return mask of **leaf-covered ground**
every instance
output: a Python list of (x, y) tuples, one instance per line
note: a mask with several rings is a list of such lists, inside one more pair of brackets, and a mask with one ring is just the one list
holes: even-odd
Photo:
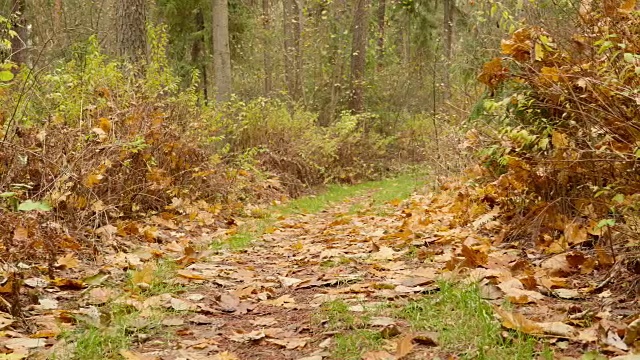
[[(572, 358), (597, 359), (629, 355), (638, 341), (638, 307), (629, 291), (608, 286), (623, 271), (614, 267), (600, 270), (605, 254), (592, 255), (577, 249), (550, 255), (518, 244), (500, 242), (501, 225), (486, 213), (473, 221), (461, 222), (454, 194), (446, 191), (438, 195), (410, 194), (418, 183), (413, 177), (345, 189), (337, 187), (321, 196), (299, 200), (285, 206), (252, 209), (253, 218), (227, 225), (200, 218), (160, 214), (144, 222), (101, 228), (101, 247), (110, 250), (92, 257), (71, 254), (57, 260), (58, 271), (54, 280), (38, 274), (38, 269), (26, 269), (21, 297), (23, 318), (0, 312), (0, 359), (46, 358), (53, 359), (289, 359), (298, 360), (345, 359), (539, 359)], [(0, 293), (11, 295), (12, 279), (4, 279)]]

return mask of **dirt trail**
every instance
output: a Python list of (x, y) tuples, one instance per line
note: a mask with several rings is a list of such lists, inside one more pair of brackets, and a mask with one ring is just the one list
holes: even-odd
[[(158, 350), (153, 348), (154, 341), (148, 341), (135, 351), (164, 358), (211, 359), (214, 355), (226, 351), (229, 359), (300, 359), (305, 358), (318, 359), (329, 357), (333, 333), (322, 322), (321, 305), (331, 300), (342, 299), (354, 306), (350, 309), (356, 313), (381, 302), (403, 299), (429, 290), (435, 274), (432, 269), (420, 267), (418, 260), (407, 259), (406, 251), (394, 251), (392, 246), (397, 243), (397, 236), (387, 236), (400, 229), (403, 219), (397, 208), (390, 205), (360, 214), (352, 214), (354, 205), (367, 203), (367, 197), (359, 197), (336, 205), (317, 214), (291, 216), (276, 223), (272, 230), (241, 252), (216, 255), (188, 267), (194, 277), (206, 278), (199, 287), (179, 295), (181, 299), (199, 299), (201, 294), (205, 297), (196, 303), (199, 314), (184, 315), (185, 323), (177, 332), (181, 335), (172, 345), (157, 339)], [(396, 214), (373, 214), (385, 210), (395, 210)], [(183, 349), (166, 350), (175, 346)], [(216, 355), (221, 359), (227, 359), (222, 355)]]

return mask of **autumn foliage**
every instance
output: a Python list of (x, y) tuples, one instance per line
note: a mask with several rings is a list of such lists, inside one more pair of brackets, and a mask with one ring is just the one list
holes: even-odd
[(640, 93), (640, 40), (637, 35), (640, 30), (640, 17), (635, 1), (624, 1), (611, 8), (611, 2), (594, 3), (588, 8), (583, 8), (573, 33), (552, 33), (540, 27), (528, 26), (517, 30), (501, 43), (502, 57), (493, 59), (485, 65), (479, 77), (495, 97), (484, 102), (485, 114), (497, 116), (503, 123), (497, 128), (469, 132), (466, 146), (484, 148), (482, 153), (486, 183), (476, 195), (490, 208), (497, 209), (512, 226), (504, 235), (505, 239), (515, 241), (529, 241), (553, 253), (579, 246), (588, 246), (614, 257), (622, 253), (633, 265), (638, 260), (640, 245), (637, 235), (638, 203), (640, 196), (638, 162), (640, 138)]

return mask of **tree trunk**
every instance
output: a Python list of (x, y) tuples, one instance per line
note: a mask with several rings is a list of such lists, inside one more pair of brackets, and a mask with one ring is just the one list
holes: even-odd
[(202, 78), (202, 87), (204, 102), (207, 103), (208, 101), (207, 68), (202, 58), (202, 54), (204, 53), (205, 49), (205, 25), (203, 13), (201, 9), (198, 9), (195, 15), (195, 21), (198, 33), (197, 36), (192, 45), (191, 54), (191, 59), (195, 66), (199, 68), (201, 72)]
[(290, 96), (292, 97), (293, 101), (299, 101), (303, 98), (302, 77), (303, 73), (302, 56), (302, 7), (301, 0), (283, 0), (284, 47), (285, 67), (285, 78)]
[(116, 44), (118, 56), (122, 57), (129, 61), (136, 62), (146, 59), (147, 51), (146, 20), (146, 0), (118, 0), (116, 14)]
[(348, 21), (348, 14), (351, 9), (346, 0), (335, 0), (330, 5), (330, 12), (328, 18), (331, 19), (330, 35), (330, 52), (329, 63), (331, 67), (331, 73), (327, 83), (323, 86), (329, 90), (329, 97), (327, 101), (321, 105), (318, 120), (319, 126), (328, 126), (335, 120), (338, 105), (344, 94), (344, 77), (349, 60), (346, 56), (349, 52), (349, 45), (346, 41), (342, 41), (349, 35), (345, 35)]
[(445, 104), (450, 100), (451, 92), (450, 76), (452, 55), (453, 29), (453, 22), (454, 0), (443, 0), (444, 12), (443, 30), (444, 38), (444, 55), (445, 59), (444, 78), (444, 83), (443, 100)]
[(360, 113), (364, 111), (365, 107), (364, 101), (366, 56), (367, 47), (368, 21), (368, 13), (367, 8), (368, 4), (368, 0), (355, 0), (355, 7), (353, 23), (353, 36), (351, 62), (351, 95), (349, 104), (349, 108), (355, 113)]
[(377, 24), (378, 28), (377, 51), (376, 57), (377, 59), (377, 69), (380, 70), (382, 66), (384, 55), (385, 30), (386, 26), (386, 0), (379, 0), (377, 11)]
[(264, 96), (269, 97), (273, 89), (272, 66), (271, 50), (270, 47), (271, 29), (270, 0), (262, 0), (262, 16), (264, 36), (263, 47), (264, 76)]
[[(62, 24), (63, 0), (55, 0), (54, 4), (53, 13), (53, 23), (54, 39), (58, 39), (62, 38), (63, 27)], [(57, 44), (60, 45), (62, 44)]]
[(216, 100), (220, 102), (227, 101), (230, 99), (232, 91), (232, 84), (231, 61), (229, 41), (228, 12), (228, 0), (213, 0), (213, 42), (214, 78), (216, 93)]
[(17, 64), (29, 64), (30, 60), (28, 42), (29, 44), (29, 34), (28, 25), (25, 13), (26, 9), (26, 0), (12, 0), (12, 13), (16, 15), (16, 22), (13, 24), (14, 28), (13, 30), (18, 34), (11, 39), (11, 60)]

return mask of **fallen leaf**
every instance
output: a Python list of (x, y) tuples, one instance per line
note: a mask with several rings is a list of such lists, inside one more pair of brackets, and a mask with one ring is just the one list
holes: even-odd
[(251, 320), (250, 323), (255, 326), (271, 326), (276, 324), (277, 322), (275, 318), (272, 318), (268, 317), (266, 318), (258, 318), (254, 320)]
[(248, 333), (241, 330), (235, 330), (232, 334), (227, 337), (231, 340), (238, 342), (247, 342), (261, 339), (266, 337), (265, 331), (261, 330), (257, 330), (249, 332)]
[(582, 297), (580, 293), (577, 290), (573, 289), (557, 289), (553, 291), (554, 294), (559, 297), (565, 299), (577, 299)]
[(14, 323), (14, 321), (12, 317), (10, 317), (10, 315), (2, 313), (0, 313), (0, 330), (2, 330), (7, 327)]
[(278, 278), (284, 287), (292, 287), (299, 284), (304, 281), (302, 279), (292, 278), (280, 276)]
[(162, 321), (162, 324), (166, 326), (180, 326), (185, 324), (183, 323), (185, 323), (183, 319), (176, 317), (170, 317), (172, 318), (167, 318)]
[(171, 298), (170, 302), (171, 308), (172, 308), (177, 311), (184, 311), (195, 310), (195, 305), (191, 303), (184, 300), (175, 298)]
[(94, 288), (89, 291), (88, 295), (89, 299), (89, 303), (95, 305), (101, 305), (106, 303), (115, 295), (112, 289), (103, 288), (97, 287), (99, 288)]
[(62, 257), (57, 260), (56, 265), (59, 268), (64, 269), (68, 269), (75, 268), (79, 265), (79, 261), (78, 260), (73, 253), (70, 253)]
[(288, 305), (295, 304), (295, 299), (290, 295), (286, 294), (272, 300), (268, 300), (263, 302), (264, 304), (269, 305), (281, 307)]
[(220, 300), (218, 301), (218, 305), (222, 311), (227, 312), (234, 312), (239, 309), (238, 308), (240, 304), (240, 299), (236, 296), (232, 294), (227, 293), (223, 293), (220, 297)]
[(406, 356), (412, 351), (414, 347), (413, 340), (414, 338), (412, 334), (411, 334), (403, 336), (401, 339), (398, 340), (396, 347), (395, 358), (397, 359), (401, 359)]
[(160, 359), (157, 357), (143, 354), (123, 349), (124, 350), (120, 350), (119, 354), (126, 360), (153, 360)]
[(151, 263), (147, 263), (142, 269), (138, 271), (134, 271), (131, 277), (132, 284), (138, 286), (143, 285), (150, 286), (154, 279), (155, 265)]
[(303, 348), (307, 343), (310, 338), (286, 338), (284, 339), (268, 339), (265, 341), (270, 342), (279, 345), (286, 348), (287, 350), (291, 350)]
[(54, 310), (58, 308), (58, 301), (54, 299), (50, 299), (44, 298), (43, 299), (39, 299), (39, 303), (42, 309), (45, 310)]
[(239, 360), (241, 359), (234, 354), (227, 351), (223, 352), (222, 352), (215, 355), (213, 357), (211, 360)]
[(392, 248), (385, 246), (381, 246), (378, 251), (373, 253), (371, 257), (374, 260), (391, 260), (395, 258), (401, 254), (397, 252), (395, 252)]
[(397, 360), (396, 356), (393, 355), (385, 351), (370, 351), (366, 353), (362, 356), (362, 360)]
[(187, 279), (196, 280), (206, 280), (207, 278), (201, 274), (198, 273), (194, 271), (185, 269), (180, 270), (176, 271), (176, 274)]
[(499, 307), (494, 306), (494, 310), (496, 314), (500, 319), (503, 327), (523, 332), (524, 333), (532, 335), (539, 335), (543, 334), (543, 330), (541, 326), (537, 323), (528, 319), (521, 314), (504, 310)]
[(40, 347), (44, 347), (46, 344), (46, 340), (37, 338), (12, 338), (0, 343), (1, 344), (10, 349), (21, 349), (19, 348), (31, 349)]

